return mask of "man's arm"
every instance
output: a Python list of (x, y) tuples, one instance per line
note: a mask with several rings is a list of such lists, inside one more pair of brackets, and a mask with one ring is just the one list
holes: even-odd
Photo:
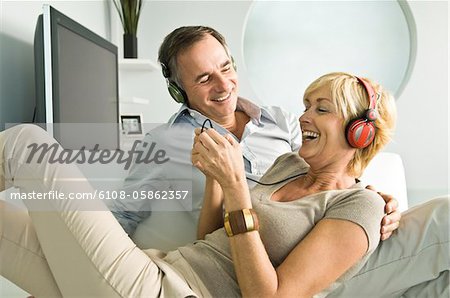
[(385, 240), (389, 238), (392, 234), (399, 226), (401, 217), (401, 213), (398, 210), (398, 201), (390, 195), (384, 193), (378, 192), (382, 197), (386, 203), (385, 207), (385, 211), (386, 215), (383, 218), (381, 224), (381, 231), (380, 229), (381, 236), (381, 240)]
[[(127, 176), (124, 181), (124, 185), (122, 190), (126, 196), (122, 199), (112, 200), (108, 205), (111, 211), (128, 235), (132, 236), (139, 223), (151, 215), (151, 201), (144, 199), (135, 199), (137, 194), (139, 195), (141, 191), (161, 190), (167, 188), (167, 186), (163, 184), (168, 182), (161, 179), (163, 175), (163, 165), (150, 164), (142, 162), (138, 163), (134, 162)], [(151, 134), (147, 134), (137, 148), (137, 151), (143, 151), (142, 156), (146, 156), (152, 148), (147, 145), (143, 147), (143, 143), (150, 144), (154, 141)]]
[(125, 231), (129, 236), (132, 236), (137, 227), (140, 222), (149, 216), (150, 216), (151, 212), (152, 211), (135, 211), (137, 212), (122, 210), (111, 210), (112, 213)]
[(133, 199), (133, 191), (138, 193), (142, 190), (148, 190), (151, 185), (151, 181), (146, 180), (152, 176), (152, 168), (144, 164), (134, 164), (128, 175), (125, 179), (123, 188), (122, 189), (125, 195), (124, 199), (111, 200), (108, 205), (111, 211), (128, 235), (132, 236), (138, 225), (142, 221), (151, 214), (151, 203), (149, 200)]
[(301, 131), (299, 123), (298, 116), (288, 112), (284, 112), (288, 127), (289, 127), (290, 135), (290, 144), (293, 152), (294, 152), (298, 151), (301, 145)]

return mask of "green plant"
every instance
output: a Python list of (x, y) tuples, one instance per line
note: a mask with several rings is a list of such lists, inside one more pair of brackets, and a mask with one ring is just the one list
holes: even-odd
[(143, 2), (142, 0), (112, 0), (119, 14), (123, 27), (125, 34), (129, 34), (136, 35), (138, 23), (140, 15)]

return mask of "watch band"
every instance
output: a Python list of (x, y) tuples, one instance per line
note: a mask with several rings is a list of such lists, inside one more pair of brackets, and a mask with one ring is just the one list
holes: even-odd
[(224, 227), (228, 237), (231, 237), (238, 234), (245, 233), (259, 229), (259, 222), (256, 214), (253, 209), (241, 209), (243, 210), (238, 210), (225, 213), (224, 220)]

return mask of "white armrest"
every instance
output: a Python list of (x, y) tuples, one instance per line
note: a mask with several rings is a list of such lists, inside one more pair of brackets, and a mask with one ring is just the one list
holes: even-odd
[(406, 182), (404, 168), (400, 155), (388, 152), (381, 152), (375, 156), (366, 169), (360, 179), (365, 184), (369, 184), (375, 187), (377, 191), (378, 191), (392, 195), (399, 203), (399, 210), (402, 211), (408, 209), (407, 192)]

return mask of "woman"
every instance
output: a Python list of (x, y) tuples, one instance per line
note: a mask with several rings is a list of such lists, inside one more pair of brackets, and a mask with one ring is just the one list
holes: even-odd
[[(308, 297), (321, 292), (346, 272), (341, 279), (346, 279), (358, 271), (367, 257), (376, 248), (378, 241), (377, 225), (383, 216), (383, 200), (375, 193), (365, 189), (356, 181), (370, 160), (388, 141), (395, 122), (395, 107), (393, 98), (379, 86), (348, 74), (332, 73), (318, 79), (309, 86), (304, 95), (305, 113), (299, 118), (304, 141), (298, 153), (286, 154), (278, 158), (260, 181), (267, 183), (282, 180), (293, 175), (297, 176), (281, 183), (267, 186), (258, 186), (249, 193), (244, 172), (239, 144), (230, 136), (222, 137), (212, 129), (197, 135), (192, 156), (193, 163), (207, 175), (206, 196), (200, 219), (198, 234), (200, 238), (222, 226), (222, 201), (226, 213), (234, 213), (238, 222), (242, 217), (239, 210), (252, 209), (261, 222), (261, 230), (245, 231), (229, 238), (234, 266), (243, 296), (256, 296), (261, 297), (274, 295)], [(377, 111), (379, 115), (374, 122), (376, 132), (374, 136), (371, 121), (361, 121), (362, 129), (369, 130), (370, 136), (366, 143), (349, 142), (345, 129), (351, 120), (358, 119), (369, 109)], [(368, 94), (373, 97), (369, 103)], [(245, 221), (236, 225), (246, 225)]]
[[(199, 237), (219, 227), (203, 240), (164, 255), (158, 252), (138, 249), (125, 233), (110, 212), (80, 211), (81, 203), (75, 200), (40, 200), (38, 212), (30, 199), (25, 201), (29, 212), (16, 211), (7, 204), (1, 203), (2, 234), (0, 246), (1, 270), (3, 275), (35, 296), (147, 297), (226, 296), (309, 296), (320, 293), (324, 295), (357, 272), (379, 241), (379, 223), (383, 215), (384, 202), (375, 192), (363, 190), (355, 180), (375, 153), (387, 142), (395, 117), (392, 98), (378, 86), (346, 74), (330, 74), (316, 80), (308, 89), (305, 96), (306, 112), (300, 119), (304, 137), (304, 144), (298, 155), (282, 155), (262, 179), (262, 183), (271, 184), (288, 177), (288, 180), (268, 187), (258, 186), (253, 190), (251, 199), (246, 185), (239, 145), (229, 136), (222, 137), (213, 130), (197, 134), (192, 155), (193, 163), (207, 175), (205, 206), (199, 226)], [(46, 156), (42, 163), (27, 162), (27, 144), (56, 142), (36, 126), (18, 126), (0, 134), (0, 175), (26, 193), (43, 193), (51, 191), (89, 193), (95, 192), (86, 180), (74, 181), (69, 177), (77, 177), (81, 175), (76, 167), (51, 164)], [(352, 118), (361, 114), (369, 105), (365, 84), (380, 94), (376, 107), (379, 116), (375, 122), (377, 128), (375, 139), (366, 149), (355, 149), (348, 145), (344, 133), (345, 124)], [(105, 210), (102, 202), (93, 200), (88, 210)], [(218, 218), (222, 218), (222, 203), (227, 212), (224, 229)], [(48, 179), (42, 179), (37, 173), (43, 171)], [(256, 210), (239, 212), (243, 209)]]

